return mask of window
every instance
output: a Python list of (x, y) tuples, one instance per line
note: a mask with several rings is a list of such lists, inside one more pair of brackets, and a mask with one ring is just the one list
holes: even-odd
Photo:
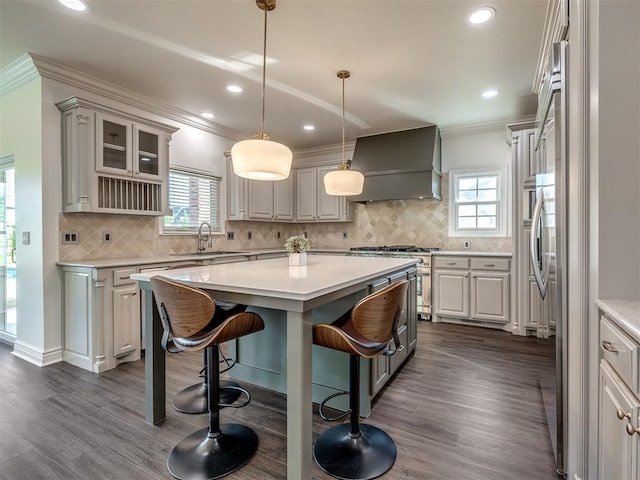
[(506, 187), (504, 183), (506, 175), (503, 169), (497, 170), (450, 171), (449, 226), (449, 236), (507, 236), (506, 219)]
[(201, 223), (208, 222), (211, 226), (213, 232), (221, 233), (220, 206), (220, 191), (221, 177), (216, 175), (183, 169), (171, 168), (169, 174), (169, 204), (172, 214), (164, 217), (162, 233), (196, 233)]

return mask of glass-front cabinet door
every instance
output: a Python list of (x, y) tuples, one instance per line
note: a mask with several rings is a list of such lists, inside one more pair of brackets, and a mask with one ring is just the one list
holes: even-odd
[(131, 132), (132, 124), (115, 117), (97, 113), (96, 118), (97, 141), (96, 170), (111, 173), (122, 175), (132, 175)]
[(133, 135), (134, 143), (133, 148), (134, 152), (134, 177), (140, 177), (158, 180), (164, 170), (162, 143), (163, 136), (162, 132), (146, 127), (138, 125), (133, 125)]

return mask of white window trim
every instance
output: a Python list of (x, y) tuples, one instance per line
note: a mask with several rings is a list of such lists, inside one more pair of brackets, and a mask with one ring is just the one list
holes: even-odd
[[(508, 237), (510, 233), (511, 206), (509, 184), (508, 165), (471, 169), (449, 170), (449, 222), (448, 237)], [(456, 188), (456, 178), (463, 176), (483, 176), (486, 175), (498, 175), (498, 229), (494, 230), (483, 230), (479, 229), (467, 230), (457, 230), (457, 221), (455, 196)]]
[[(222, 214), (223, 200), (222, 186), (223, 180), (223, 176), (218, 173), (195, 168), (176, 165), (172, 165), (169, 169), (171, 171), (176, 171), (191, 174), (207, 176), (216, 178), (220, 180), (219, 191), (220, 231), (212, 231), (212, 236), (221, 235), (225, 235), (224, 228), (224, 215)], [(190, 236), (197, 235), (199, 229), (197, 228), (186, 230), (164, 230), (164, 216), (158, 218), (159, 235), (180, 236)], [(167, 177), (167, 188), (169, 188), (169, 177)]]

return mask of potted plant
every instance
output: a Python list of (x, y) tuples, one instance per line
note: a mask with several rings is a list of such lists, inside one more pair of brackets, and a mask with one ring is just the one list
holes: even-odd
[(307, 261), (306, 251), (310, 248), (310, 243), (308, 238), (302, 235), (296, 235), (288, 238), (285, 243), (285, 247), (289, 253), (289, 265), (298, 266), (306, 265)]

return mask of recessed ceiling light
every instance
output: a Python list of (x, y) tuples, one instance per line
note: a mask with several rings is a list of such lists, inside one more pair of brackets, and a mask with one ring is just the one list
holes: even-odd
[(88, 10), (88, 7), (86, 3), (85, 3), (81, 0), (58, 0), (62, 5), (72, 10), (80, 12)]
[(240, 93), (244, 90), (239, 86), (235, 85), (230, 85), (226, 87), (228, 91), (234, 93)]
[(482, 97), (485, 98), (491, 98), (497, 96), (499, 92), (497, 90), (493, 89), (489, 90), (488, 90), (482, 93)]
[(207, 112), (203, 112), (199, 115), (202, 117), (206, 119), (211, 119), (215, 118), (215, 115), (213, 113)]
[(315, 126), (313, 125), (308, 124), (303, 126), (303, 129), (307, 131), (311, 131), (315, 130)]
[(470, 23), (476, 25), (483, 24), (492, 20), (495, 16), (495, 9), (488, 7), (482, 7), (475, 10), (469, 15), (468, 19)]

